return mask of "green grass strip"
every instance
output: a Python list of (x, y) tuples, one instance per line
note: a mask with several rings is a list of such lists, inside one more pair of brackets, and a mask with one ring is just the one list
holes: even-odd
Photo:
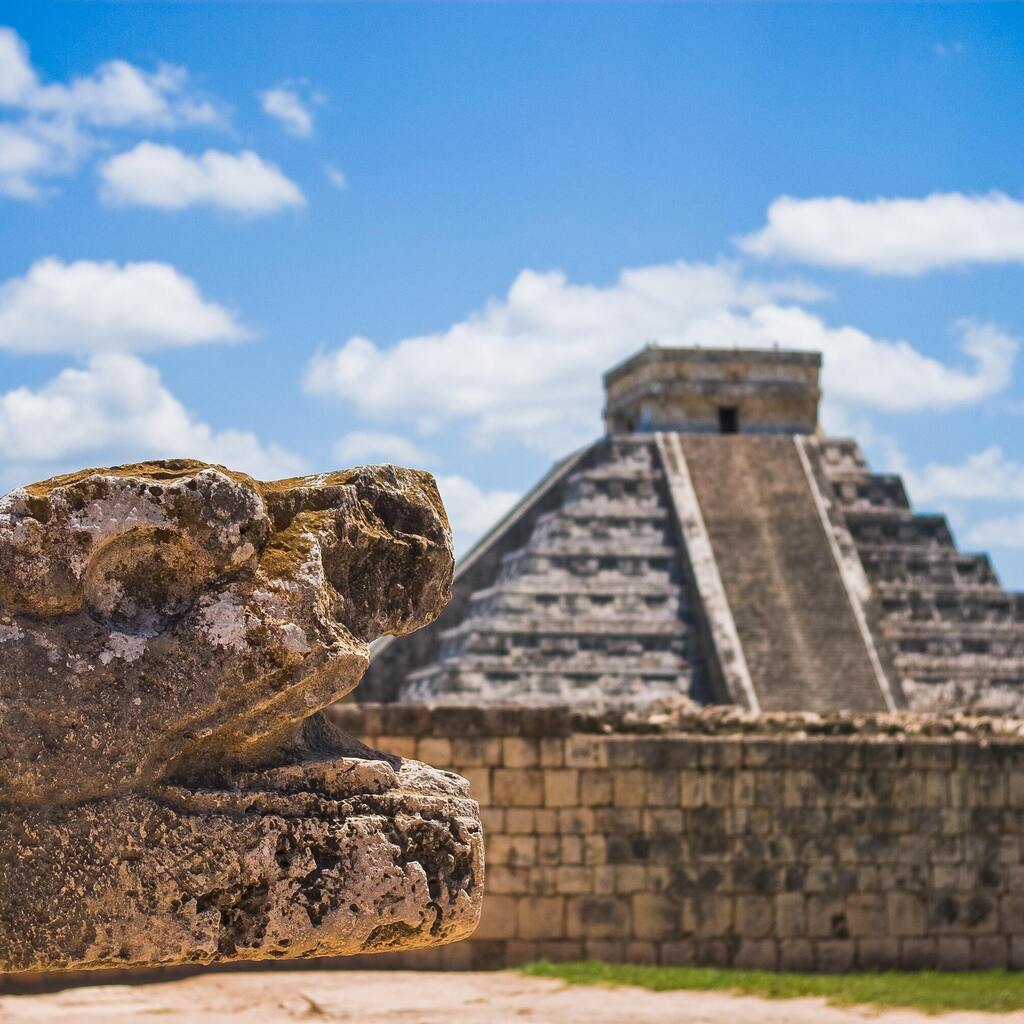
[(885, 1008), (907, 1007), (931, 1014), (955, 1011), (1006, 1013), (1024, 1010), (1024, 974), (1000, 970), (961, 972), (872, 972), (849, 974), (819, 974), (732, 969), (669, 967), (604, 963), (599, 961), (560, 963), (538, 961), (520, 969), (529, 976), (559, 979), (570, 984), (634, 986), (656, 991), (689, 990), (712, 990), (777, 999), (819, 997), (834, 1005), (861, 1005)]

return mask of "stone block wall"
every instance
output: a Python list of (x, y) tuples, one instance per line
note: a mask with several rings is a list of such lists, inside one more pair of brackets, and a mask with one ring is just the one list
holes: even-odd
[(493, 968), (546, 958), (842, 971), (854, 969), (1024, 966), (1024, 727), (1019, 720), (884, 716), (777, 714), (756, 718), (730, 708), (656, 716), (578, 714), (564, 708), (475, 708), (345, 704), (332, 710), (338, 723), (374, 747), (449, 768), (468, 778), (483, 811), (487, 868), (483, 921), (472, 940), (434, 950), (358, 959), (351, 966)]

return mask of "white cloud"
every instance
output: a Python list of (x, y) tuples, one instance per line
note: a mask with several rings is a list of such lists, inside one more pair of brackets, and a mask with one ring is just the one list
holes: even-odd
[(126, 61), (115, 59), (98, 66), (92, 74), (73, 78), (69, 83), (42, 84), (31, 64), (27, 46), (14, 30), (0, 26), (0, 104), (16, 107), (30, 113), (79, 119), (97, 127), (121, 127), (130, 126), (172, 128), (198, 124), (207, 125), (222, 123), (223, 115), (210, 100), (197, 93), (191, 86), (187, 69), (163, 62), (153, 71), (145, 71)]
[(348, 182), (345, 173), (335, 165), (329, 163), (325, 168), (325, 173), (331, 185), (339, 191), (345, 191), (348, 187)]
[(441, 475), (436, 477), (438, 488), (445, 506), (453, 532), (455, 548), (458, 555), (463, 555), (483, 533), (494, 525), (513, 505), (519, 496), (516, 492), (502, 489), (486, 491), (468, 479), (457, 475)]
[(53, 156), (49, 147), (31, 132), (17, 126), (0, 123), (0, 195), (18, 199), (35, 199), (42, 193), (35, 179), (40, 175), (46, 173), (52, 162)]
[(96, 127), (117, 128), (132, 126), (169, 129), (195, 125), (217, 125), (223, 117), (211, 102), (190, 94), (188, 72), (183, 68), (163, 63), (153, 72), (146, 72), (123, 60), (113, 60), (98, 67), (92, 75), (75, 78), (68, 85), (58, 84), (36, 86), (23, 95), (21, 105), (36, 113), (63, 115), (79, 119)]
[(39, 179), (72, 172), (87, 154), (110, 143), (106, 133), (124, 129), (172, 129), (199, 126), (217, 127), (226, 124), (226, 115), (216, 104), (193, 88), (186, 69), (164, 63), (149, 72), (123, 60), (113, 60), (99, 66), (92, 74), (76, 77), (65, 83), (42, 83), (31, 64), (25, 42), (10, 28), (0, 27), (0, 107), (8, 107), (9, 119), (0, 124), (0, 195), (21, 199), (36, 199), (45, 193)]
[(276, 119), (289, 134), (299, 137), (310, 137), (314, 128), (314, 116), (309, 104), (300, 94), (296, 84), (284, 82), (259, 94), (264, 113)]
[(153, 262), (118, 263), (83, 260), (67, 263), (52, 257), (35, 262), (24, 276), (12, 278), (0, 284), (0, 349), (30, 353), (57, 352), (83, 353), (107, 350), (135, 351), (243, 338), (246, 332), (227, 309), (203, 297), (195, 283), (167, 263)]
[(268, 214), (290, 206), (302, 206), (306, 202), (301, 190), (272, 163), (247, 150), (234, 154), (209, 149), (198, 157), (189, 156), (173, 146), (144, 141), (104, 162), (100, 168), (103, 199), (112, 204), (146, 206), (169, 210), (176, 210), (197, 205), (213, 206), (248, 215)]
[(6, 27), (0, 27), (0, 104), (14, 105), (18, 103), (38, 86), (36, 75), (30, 63), (27, 47), (15, 31)]
[(781, 196), (770, 204), (764, 229), (736, 240), (743, 250), (758, 257), (779, 257), (820, 266), (858, 269), (877, 274), (914, 275), (935, 269), (973, 263), (988, 264), (1024, 261), (1024, 203), (999, 192), (968, 196), (962, 193), (936, 193), (923, 198), (878, 198), (864, 202), (840, 196), (803, 199)]
[(816, 292), (800, 282), (748, 280), (735, 265), (678, 263), (623, 271), (615, 282), (604, 287), (570, 283), (564, 274), (521, 271), (506, 295), (443, 331), (407, 338), (384, 350), (362, 336), (351, 338), (339, 348), (319, 353), (308, 366), (304, 384), (307, 392), (344, 399), (365, 416), (412, 422), (423, 434), (455, 422), (481, 444), (510, 435), (554, 454), (597, 434), (603, 372), (645, 344), (762, 347), (774, 346), (821, 351), (825, 354), (824, 388), (829, 402), (899, 411), (944, 408), (970, 403), (1007, 386), (1017, 343), (993, 326), (962, 324), (963, 349), (970, 361), (967, 369), (953, 368), (919, 352), (906, 341), (879, 339), (851, 326), (832, 327), (800, 306), (780, 305), (779, 299), (814, 299)]
[(334, 457), (342, 463), (388, 463), (410, 467), (419, 467), (432, 463), (435, 458), (432, 454), (423, 450), (406, 437), (390, 433), (362, 431), (353, 431), (338, 440), (332, 450)]
[(966, 540), (969, 545), (980, 550), (999, 548), (1024, 549), (1024, 513), (1014, 516), (995, 518), (976, 523), (966, 534)]
[(999, 445), (993, 445), (969, 457), (959, 464), (928, 463), (921, 472), (904, 468), (903, 475), (915, 502), (922, 503), (949, 501), (1024, 501), (1024, 464), (1007, 457)]
[(103, 353), (93, 356), (84, 368), (67, 368), (39, 389), (20, 387), (0, 394), (0, 461), (3, 482), (8, 488), (86, 464), (105, 464), (171, 457), (189, 457), (223, 464), (266, 480), (305, 472), (308, 468), (302, 458), (275, 444), (265, 445), (251, 432), (229, 429), (219, 431), (194, 418), (162, 383), (157, 370), (133, 356), (120, 353)]

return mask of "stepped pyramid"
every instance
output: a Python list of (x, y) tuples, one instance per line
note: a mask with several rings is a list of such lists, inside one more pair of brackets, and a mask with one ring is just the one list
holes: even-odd
[(607, 436), (560, 461), (459, 564), (452, 602), (434, 625), (409, 637), (379, 641), (359, 696), (365, 700), (475, 704), (502, 702), (591, 706), (646, 704), (663, 698), (735, 704), (754, 710), (977, 710), (1024, 713), (1024, 596), (1003, 591), (986, 555), (959, 553), (944, 516), (914, 514), (898, 476), (872, 474), (854, 440), (826, 438), (818, 425), (820, 354), (807, 352), (657, 348), (652, 345), (605, 375)]

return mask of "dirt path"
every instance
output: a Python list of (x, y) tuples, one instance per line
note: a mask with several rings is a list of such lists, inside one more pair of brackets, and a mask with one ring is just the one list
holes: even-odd
[(59, 1024), (111, 1024), (152, 1018), (170, 1024), (278, 1024), (295, 1021), (351, 1022), (361, 1024), (596, 1024), (867, 1024), (923, 1024), (941, 1019), (942, 1024), (1005, 1024), (1010, 1021), (1024, 1022), (1024, 1014), (1000, 1016), (960, 1013), (937, 1018), (906, 1010), (877, 1012), (832, 1008), (817, 1000), (776, 1001), (698, 992), (655, 993), (629, 988), (568, 987), (555, 980), (530, 978), (511, 973), (469, 973), (300, 971), (267, 973), (213, 974), (163, 983), (134, 986), (107, 985), (29, 996), (0, 995), (0, 1022), (55, 1022)]

